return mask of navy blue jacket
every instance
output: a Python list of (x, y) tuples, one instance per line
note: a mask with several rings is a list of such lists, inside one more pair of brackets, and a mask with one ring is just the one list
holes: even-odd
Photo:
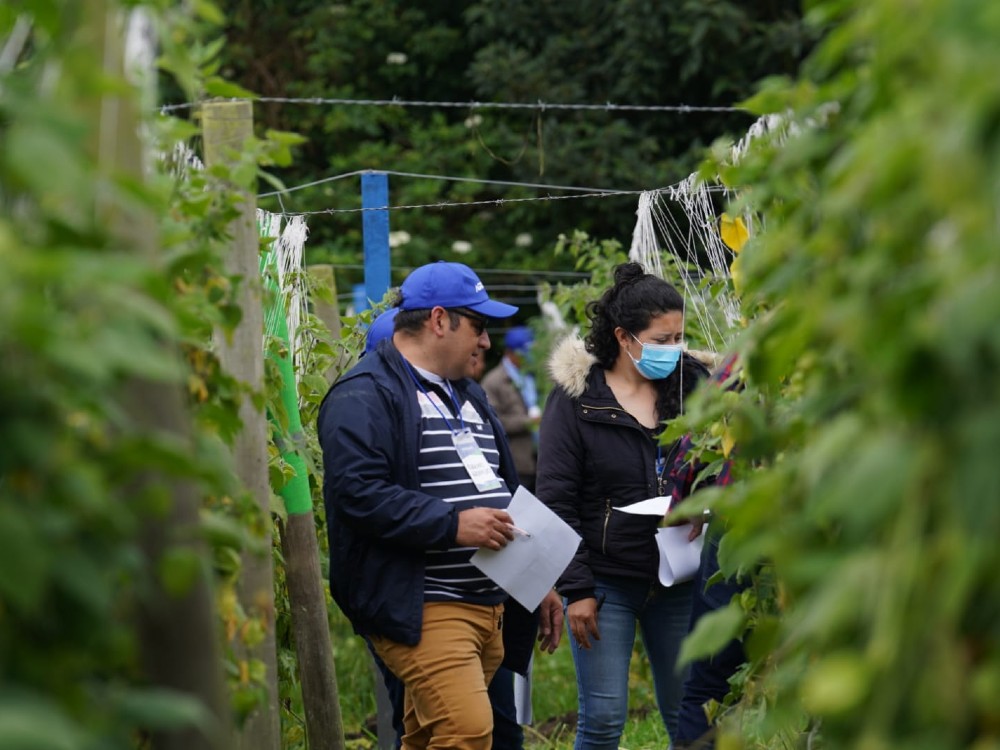
[[(324, 461), (323, 489), (330, 546), (330, 585), (333, 598), (360, 635), (378, 635), (409, 646), (420, 641), (422, 625), (425, 554), (430, 549), (447, 549), (455, 544), (459, 516), (452, 505), (419, 489), (418, 462), (421, 417), (413, 380), (399, 351), (386, 339), (330, 388), (319, 411), (318, 430)], [(479, 385), (468, 379), (453, 383), (459, 403), (469, 400), (491, 425), (500, 455), (499, 473), (513, 493), (519, 482), (500, 422)], [(508, 599), (504, 642), (515, 664), (504, 662), (518, 671), (525, 671), (538, 620)], [(515, 611), (519, 609), (531, 619), (530, 635), (518, 635), (517, 644), (508, 642), (515, 631), (529, 630)]]

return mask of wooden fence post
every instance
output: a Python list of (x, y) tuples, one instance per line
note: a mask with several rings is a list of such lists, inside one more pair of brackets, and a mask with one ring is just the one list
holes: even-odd
[[(284, 429), (278, 419), (271, 415), (277, 444), (283, 459), (294, 472), (280, 490), (286, 512), (286, 520), (279, 525), (285, 567), (292, 631), (300, 679), (308, 743), (311, 750), (343, 750), (345, 743), (329, 625), (327, 601), (320, 565), (319, 550), (307, 464), (299, 448), (305, 441), (300, 414), (293, 357), (295, 342), (290, 335), (286, 315), (285, 302), (276, 283), (268, 282), (276, 294), (267, 313), (267, 331), (283, 344), (281, 352), (272, 351), (268, 354), (281, 376), (281, 399), (287, 421)], [(270, 267), (277, 258), (277, 250), (272, 247), (264, 264)]]
[(314, 514), (310, 513), (289, 514), (282, 530), (282, 546), (286, 564), (286, 580), (292, 612), (291, 618), (301, 681), (308, 741), (310, 750), (342, 750), (345, 746), (344, 732), (332, 648), (325, 591), (322, 580)]
[[(341, 338), (342, 334), (339, 307), (337, 300), (337, 289), (333, 267), (329, 264), (317, 264), (308, 266), (308, 272), (317, 284), (328, 289), (334, 300), (332, 304), (313, 296), (311, 302), (315, 316), (327, 327), (331, 345)], [(332, 383), (341, 373), (344, 368), (344, 358), (342, 355), (324, 374), (328, 383)]]
[(333, 268), (331, 264), (313, 264), (308, 266), (308, 272), (318, 284), (327, 288), (334, 299), (332, 304), (313, 296), (311, 300), (315, 314), (324, 324), (328, 329), (331, 340), (339, 339), (341, 335), (341, 324), (339, 307), (336, 301), (337, 290)]
[[(265, 667), (265, 681), (268, 698), (265, 705), (257, 708), (236, 733), (234, 746), (239, 750), (279, 750), (281, 741), (275, 636), (274, 586), (270, 505), (271, 491), (268, 472), (268, 423), (263, 409), (257, 408), (250, 398), (243, 398), (238, 414), (243, 426), (233, 445), (234, 466), (243, 486), (251, 493), (259, 509), (264, 547), (264, 554), (244, 553), (238, 588), (239, 599), (247, 616), (260, 618), (265, 626), (265, 636), (259, 645), (243, 648), (242, 658), (259, 660)], [(231, 223), (232, 249), (226, 260), (226, 272), (239, 278), (239, 290), (236, 301), (242, 312), (242, 319), (230, 336), (216, 334), (217, 351), (223, 370), (258, 394), (264, 389), (263, 305), (259, 266), (260, 241), (256, 221), (256, 199), (250, 186), (241, 186), (243, 195), (239, 216)], [(205, 163), (209, 169), (218, 165), (232, 166), (237, 163), (242, 147), (253, 135), (252, 102), (243, 100), (208, 102), (201, 107)]]
[[(231, 730), (231, 710), (225, 694), (218, 643), (218, 621), (208, 577), (208, 553), (198, 534), (200, 498), (192, 484), (149, 470), (123, 491), (123, 502), (133, 502), (149, 486), (163, 488), (169, 500), (169, 511), (162, 517), (145, 519), (138, 535), (145, 566), (150, 571), (156, 571), (165, 553), (182, 547), (203, 561), (206, 575), (198, 576), (181, 596), (166, 590), (159, 575), (150, 574), (148, 591), (137, 601), (137, 629), (142, 673), (151, 686), (168, 689), (199, 701), (213, 726), (156, 731), (149, 736), (149, 746), (155, 750), (221, 750), (228, 747)], [(144, 148), (139, 136), (141, 119), (135, 99), (110, 87), (93, 110), (93, 148), (100, 171), (109, 183), (124, 176), (139, 184), (146, 178)], [(191, 427), (182, 386), (133, 377), (122, 386), (122, 404), (137, 434), (168, 433), (180, 444), (190, 444)], [(153, 262), (159, 243), (157, 217), (137, 202), (116, 200), (114, 191), (106, 191), (96, 194), (96, 212), (123, 248), (129, 248)], [(121, 80), (124, 71), (122, 13), (117, 3), (91, 0), (83, 8), (82, 42), (93, 47), (94, 58), (102, 60), (109, 80)]]

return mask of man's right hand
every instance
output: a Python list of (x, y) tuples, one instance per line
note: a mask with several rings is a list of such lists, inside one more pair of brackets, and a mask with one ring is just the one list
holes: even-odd
[(464, 547), (483, 547), (494, 550), (502, 549), (510, 541), (514, 538), (513, 520), (507, 511), (493, 508), (478, 507), (458, 512), (458, 530), (456, 536), (456, 545)]

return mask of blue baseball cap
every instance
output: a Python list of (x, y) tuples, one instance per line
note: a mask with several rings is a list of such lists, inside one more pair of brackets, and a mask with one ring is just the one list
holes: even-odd
[(371, 324), (366, 334), (365, 353), (373, 352), (381, 340), (392, 337), (394, 330), (394, 322), (400, 308), (393, 307), (380, 314)]
[(534, 339), (531, 329), (525, 326), (516, 326), (509, 329), (505, 335), (505, 348), (511, 351), (523, 353), (529, 349)]
[(438, 306), (445, 308), (466, 308), (488, 318), (508, 318), (518, 311), (517, 307), (490, 299), (483, 284), (471, 268), (461, 263), (439, 261), (415, 268), (401, 285), (401, 310), (429, 309)]

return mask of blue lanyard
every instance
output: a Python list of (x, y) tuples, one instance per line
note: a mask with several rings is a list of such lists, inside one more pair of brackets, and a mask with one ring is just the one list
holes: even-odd
[(664, 477), (666, 460), (662, 454), (662, 446), (657, 440), (656, 477), (657, 475), (657, 491), (659, 495), (663, 495), (664, 481)]
[[(416, 385), (425, 395), (445, 422), (450, 431), (454, 434), (457, 432), (452, 426), (448, 418), (437, 405), (435, 401), (430, 395), (418, 377), (412, 366), (409, 362), (404, 360), (408, 372)], [(459, 406), (452, 387), (449, 380), (445, 379), (444, 382), (447, 387), (447, 391), (459, 420), (463, 431), (467, 429)]]

